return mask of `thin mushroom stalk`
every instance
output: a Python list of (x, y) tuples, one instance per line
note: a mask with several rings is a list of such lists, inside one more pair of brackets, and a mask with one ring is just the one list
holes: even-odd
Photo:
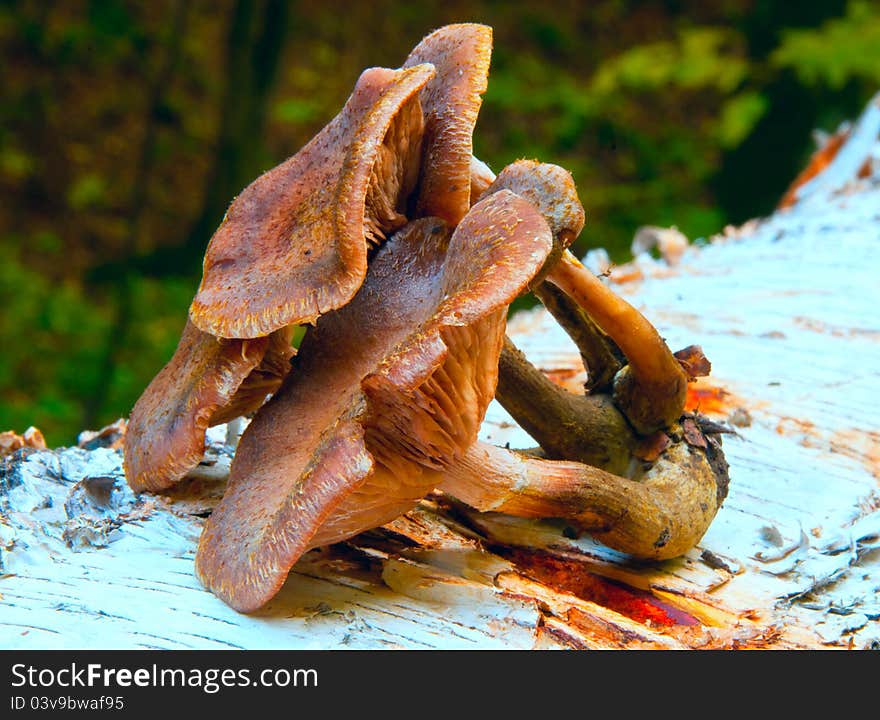
[(564, 292), (551, 283), (543, 282), (533, 288), (533, 293), (574, 342), (580, 352), (583, 363), (588, 372), (588, 379), (584, 388), (589, 392), (601, 392), (611, 388), (616, 374), (626, 365), (626, 359), (619, 348), (585, 311)]
[(583, 213), (570, 175), (561, 168), (522, 160), (504, 169), (482, 196), (507, 189), (530, 201), (546, 219), (554, 234), (554, 249), (532, 286), (570, 336), (574, 339), (591, 374), (587, 395), (576, 395), (554, 385), (507, 338), (501, 354), (496, 398), (552, 460), (537, 458), (479, 444), (446, 470), (441, 488), (480, 510), (494, 510), (527, 517), (561, 517), (591, 532), (611, 547), (643, 559), (663, 559), (679, 555), (700, 541), (727, 492), (727, 470), (717, 438), (704, 436), (692, 418), (683, 418), (689, 362), (704, 369), (709, 367), (699, 348), (689, 348), (684, 362), (673, 354), (652, 324), (634, 307), (622, 299), (579, 263), (567, 248), (583, 227)]
[(666, 427), (678, 420), (684, 408), (688, 378), (685, 372), (655, 328), (639, 311), (612, 291), (578, 261), (570, 251), (566, 250), (561, 259), (548, 273), (548, 281), (557, 286), (585, 310), (600, 328), (614, 340), (626, 357), (628, 364), (614, 379), (614, 398), (639, 433), (646, 434)]
[(709, 438), (707, 453), (684, 442), (676, 443), (636, 478), (627, 479), (583, 463), (541, 459), (484, 443), (475, 443), (459, 461), (447, 468), (440, 487), (454, 497), (482, 512), (500, 512), (527, 518), (563, 518), (610, 547), (644, 560), (662, 560), (679, 556), (697, 544), (710, 525), (727, 492), (726, 466), (715, 439)]
[[(646, 435), (668, 426), (678, 420), (684, 408), (688, 376), (652, 324), (635, 308), (617, 295), (580, 263), (568, 249), (584, 226), (584, 215), (571, 174), (558, 166), (522, 160), (505, 167), (486, 190), (484, 196), (507, 188), (532, 203), (548, 222), (554, 237), (554, 251), (531, 286), (538, 287), (545, 281), (553, 284), (586, 313), (589, 319), (616, 344), (629, 363), (614, 378), (614, 399), (639, 434)], [(571, 331), (573, 325), (563, 323), (564, 328)], [(612, 361), (606, 356), (600, 361), (606, 364)], [(591, 331), (584, 325), (584, 334)]]

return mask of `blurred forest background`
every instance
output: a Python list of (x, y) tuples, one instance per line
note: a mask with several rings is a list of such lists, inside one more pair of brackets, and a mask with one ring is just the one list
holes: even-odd
[(260, 173), (297, 151), (342, 106), (363, 67), (397, 67), (427, 31), (449, 22), (476, 21), (493, 25), (495, 41), (491, 76), (475, 138), (476, 154), (497, 171), (512, 159), (533, 156), (571, 169), (589, 218), (577, 252), (603, 245), (615, 260), (625, 260), (634, 230), (643, 224), (676, 225), (691, 238), (706, 236), (728, 224), (769, 212), (813, 150), (812, 129), (832, 130), (857, 114), (880, 85), (880, 3), (863, 0), (750, 0), (582, 1), (286, 2), (282, 0), (107, 0), (8, 2), (0, 2), (0, 194), (0, 430), (40, 426), (51, 445), (74, 443), (78, 430), (98, 427), (126, 414), (146, 384), (173, 353), (200, 275), (204, 248), (234, 195)]

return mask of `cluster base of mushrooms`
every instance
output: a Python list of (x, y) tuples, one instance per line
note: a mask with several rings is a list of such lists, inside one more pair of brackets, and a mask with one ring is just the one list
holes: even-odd
[[(415, 48), (400, 69), (371, 68), (363, 72), (342, 111), (297, 154), (256, 179), (233, 202), (206, 249), (203, 276), (176, 352), (133, 407), (123, 450), (127, 480), (134, 491), (160, 492), (180, 482), (203, 457), (206, 428), (245, 415), (253, 417), (238, 445), (223, 498), (206, 523), (196, 555), (196, 572), (204, 585), (236, 610), (252, 612), (273, 598), (302, 553), (389, 522), (413, 508), (423, 496), (438, 489), (479, 510), (536, 518), (560, 517), (637, 559), (656, 560), (679, 556), (702, 538), (727, 492), (727, 471), (716, 430), (683, 411), (687, 382), (710, 369), (698, 346), (673, 355), (650, 322), (577, 261), (568, 249), (585, 223), (572, 175), (558, 166), (522, 160), (495, 174), (473, 155), (472, 136), (489, 72), (493, 32), (486, 25), (458, 24), (438, 29)], [(589, 376), (583, 395), (561, 389), (535, 368), (505, 335), (507, 310), (514, 299), (531, 290), (576, 343)], [(496, 398), (540, 446), (521, 452), (480, 443), (477, 433), (492, 398)], [(297, 352), (291, 347), (292, 332), (302, 324), (308, 328)]]

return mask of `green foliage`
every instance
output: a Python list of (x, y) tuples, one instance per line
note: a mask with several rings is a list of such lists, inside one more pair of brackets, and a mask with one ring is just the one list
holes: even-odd
[[(0, 360), (0, 414), (4, 425), (21, 430), (35, 423), (53, 440), (70, 439), (71, 432), (81, 420), (82, 406), (88, 392), (99, 380), (95, 375), (98, 358), (96, 339), (104, 337), (109, 327), (107, 310), (99, 307), (89, 298), (81, 285), (71, 280), (55, 283), (40, 273), (30, 269), (22, 257), (9, 254), (0, 265), (0, 304), (4, 309), (0, 322), (0, 334), (4, 339)], [(3, 244), (8, 248), (16, 239), (6, 237)], [(23, 243), (21, 256), (27, 254), (30, 243)], [(45, 236), (35, 244), (45, 243)]]
[(806, 85), (826, 84), (832, 88), (839, 89), (854, 78), (864, 79), (880, 85), (880, 6), (876, 3), (863, 0), (855, 0), (850, 3), (846, 17), (830, 20), (817, 29), (791, 30), (784, 33), (782, 42), (771, 58), (776, 66), (793, 69)]
[(273, 111), (273, 118), (279, 122), (299, 124), (310, 122), (320, 115), (321, 109), (317, 103), (312, 101), (295, 98), (290, 98), (277, 102)]
[(741, 39), (734, 30), (714, 27), (692, 27), (680, 31), (676, 40), (652, 43), (631, 48), (601, 65), (590, 86), (593, 91), (604, 96), (629, 91), (673, 89), (692, 90), (715, 88), (726, 93), (736, 88), (748, 72), (747, 60), (742, 56)]
[(34, 162), (32, 157), (13, 146), (7, 145), (0, 150), (0, 172), (14, 180), (23, 180), (34, 171)]
[[(104, 422), (125, 414), (143, 390), (144, 385), (172, 354), (182, 329), (193, 288), (189, 281), (137, 279), (134, 284), (134, 316), (129, 334), (114, 339), (120, 346), (119, 364), (111, 377), (100, 376), (103, 343), (112, 326), (112, 313), (106, 297), (93, 295), (76, 281), (52, 282), (42, 274), (29, 269), (20, 257), (11, 256), (0, 267), (0, 302), (5, 309), (0, 324), (0, 334), (4, 339), (3, 351), (0, 355), (0, 417), (5, 425), (20, 430), (36, 423), (53, 442), (71, 442), (82, 421), (83, 408), (99, 385), (110, 382), (107, 406), (116, 410), (100, 414)], [(56, 242), (57, 238), (45, 233), (22, 244), (23, 254)]]
[[(588, 213), (588, 226), (576, 249), (603, 245), (617, 261), (625, 259), (634, 229), (643, 224), (677, 224), (685, 233), (695, 237), (715, 231), (725, 219), (704, 188), (719, 162), (721, 149), (734, 145), (747, 135), (766, 108), (764, 97), (753, 91), (738, 92), (751, 73), (743, 39), (734, 30), (712, 26), (681, 27), (672, 39), (636, 45), (601, 60), (591, 73), (558, 66), (550, 76), (545, 63), (537, 55), (499, 53), (485, 101), (485, 112), (505, 116), (502, 132), (486, 150), (487, 159), (498, 159), (499, 167), (519, 156), (535, 156), (564, 165), (573, 172)], [(478, 133), (476, 150), (483, 151)]]
[(755, 90), (746, 90), (729, 98), (723, 103), (718, 120), (717, 130), (715, 134), (721, 147), (726, 148), (734, 148), (748, 135), (767, 110), (769, 101), (766, 96)]
[(67, 203), (74, 210), (83, 210), (100, 204), (104, 198), (106, 193), (106, 184), (103, 178), (99, 175), (95, 173), (87, 173), (74, 181), (69, 188), (67, 194)]
[[(170, 278), (161, 280), (150, 278), (134, 278), (132, 287), (133, 313), (126, 334), (115, 339), (118, 351), (118, 359), (111, 376), (103, 378), (96, 378), (96, 382), (109, 382), (105, 409), (100, 415), (102, 424), (111, 421), (120, 415), (126, 415), (143, 390), (145, 385), (172, 356), (186, 321), (188, 307), (196, 288), (190, 279)], [(106, 408), (120, 408), (114, 413), (106, 413)]]

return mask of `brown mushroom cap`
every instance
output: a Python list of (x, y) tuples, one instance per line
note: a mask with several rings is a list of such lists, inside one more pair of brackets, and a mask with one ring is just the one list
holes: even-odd
[(171, 486), (198, 464), (204, 453), (205, 432), (216, 412), (228, 404), (244, 380), (260, 363), (269, 344), (269, 337), (250, 340), (220, 340), (199, 330), (188, 320), (172, 358), (155, 377), (144, 391), (131, 412), (124, 444), (124, 465), (128, 483), (136, 493), (144, 490), (157, 491)]
[(461, 221), (471, 205), (471, 162), (473, 149), (472, 136), (482, 101), (482, 94), (486, 91), (492, 46), (492, 28), (477, 24), (454, 24), (443, 27), (424, 38), (405, 61), (404, 68), (428, 62), (437, 70), (435, 77), (425, 85), (420, 95), (425, 118), (425, 132), (420, 185), (416, 210), (419, 216), (439, 216), (454, 226)]
[(345, 304), (356, 292), (365, 276), (368, 245), (406, 223), (399, 210), (413, 186), (421, 147), (422, 117), (417, 93), (435, 73), (430, 65), (418, 65), (400, 70), (374, 68), (364, 71), (343, 110), (297, 154), (253, 181), (234, 201), (207, 248), (201, 284), (190, 309), (190, 319), (199, 329), (221, 338), (256, 338), (288, 325), (313, 322), (320, 314)]
[(293, 327), (283, 328), (266, 337), (252, 340), (221, 340), (202, 332), (188, 320), (175, 353), (144, 391), (132, 410), (124, 442), (124, 466), (129, 485), (135, 492), (158, 491), (171, 487), (200, 462), (204, 454), (206, 429), (257, 410), (278, 387), (290, 368), (290, 359), (295, 352), (291, 344)]
[(434, 485), (434, 470), (452, 461), (471, 445), (494, 391), (508, 303), (524, 289), (551, 249), (551, 236), (545, 221), (525, 200), (503, 191), (476, 205), (451, 236), (449, 227), (436, 217), (415, 221), (387, 241), (375, 254), (361, 290), (348, 305), (323, 317), (305, 336), (293, 371), (275, 396), (257, 414), (240, 441), (225, 496), (205, 526), (196, 560), (197, 572), (205, 585), (230, 605), (246, 612), (260, 607), (278, 591), (293, 564), (308, 548), (342, 539), (390, 520), (408, 509)]
[[(585, 212), (580, 202), (574, 180), (570, 172), (557, 165), (529, 160), (519, 160), (505, 167), (484, 192), (484, 196), (506, 189), (512, 191), (530, 202), (544, 217), (552, 230), (554, 241), (554, 251), (548, 259), (547, 268), (555, 264), (580, 233), (585, 223)], [(541, 273), (534, 284), (540, 281)]]

